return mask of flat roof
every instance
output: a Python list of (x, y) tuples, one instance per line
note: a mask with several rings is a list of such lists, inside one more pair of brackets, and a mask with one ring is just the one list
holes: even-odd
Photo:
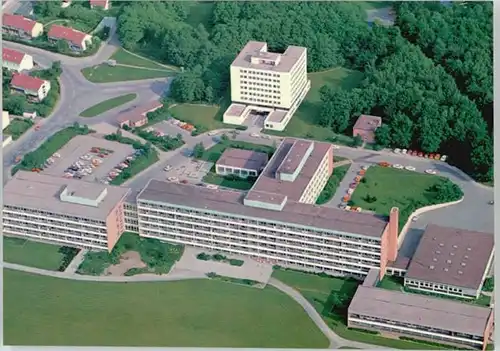
[(174, 183), (152, 179), (138, 196), (138, 200), (147, 200), (201, 210), (214, 211), (231, 214), (235, 216), (250, 217), (260, 221), (266, 220), (288, 224), (294, 224), (322, 229), (362, 235), (376, 238), (380, 238), (388, 222), (387, 218), (370, 214), (349, 212), (334, 208), (299, 203), (288, 200), (282, 211), (264, 209), (243, 205), (244, 193), (223, 189), (210, 189), (187, 184)]
[(355, 124), (353, 128), (354, 129), (359, 129), (369, 131), (373, 131), (375, 130), (381, 125), (382, 121), (381, 117), (368, 115), (360, 115)]
[[(104, 220), (119, 201), (123, 199), (129, 191), (128, 188), (106, 185), (98, 183), (60, 177), (46, 175), (32, 172), (18, 171), (15, 175), (5, 186), (3, 190), (3, 201), (5, 205), (18, 206), (37, 209), (60, 214), (64, 214), (100, 220)], [(84, 189), (92, 194), (100, 193), (106, 189), (108, 193), (97, 207), (62, 201), (60, 199), (60, 194), (67, 186), (70, 189)]]
[(231, 116), (235, 116), (240, 117), (243, 113), (247, 107), (247, 105), (232, 103), (226, 111), (225, 114)]
[(494, 233), (485, 233), (432, 225), (428, 225), (421, 238), (418, 247), (410, 263), (406, 276), (408, 278), (474, 289), (478, 289), (482, 283), (482, 278), (487, 268), (488, 262), (494, 248)]
[(285, 110), (276, 109), (269, 114), (266, 121), (268, 122), (279, 123), (283, 121), (287, 115), (289, 111)]
[[(307, 50), (305, 47), (289, 46), (286, 51), (282, 54), (271, 53), (267, 52), (267, 42), (249, 41), (234, 60), (231, 66), (235, 67), (252, 69), (279, 72), (283, 73), (291, 71), (293, 67), (301, 57)], [(279, 56), (280, 59), (277, 65), (273, 65), (261, 63), (258, 64), (252, 63), (252, 57), (260, 57), (264, 59), (276, 60)]]
[[(297, 139), (285, 138), (279, 146), (271, 159), (253, 186), (251, 191), (256, 191), (269, 193), (280, 194), (287, 196), (289, 201), (298, 201), (314, 175), (325, 155), (333, 146), (328, 143), (314, 142), (314, 147), (306, 162), (296, 178), (294, 182), (282, 181), (276, 176), (276, 173), (288, 154)], [(309, 140), (305, 143), (311, 143)]]
[(216, 163), (218, 165), (244, 169), (255, 170), (259, 171), (264, 167), (268, 160), (268, 156), (266, 153), (240, 149), (232, 148), (227, 148), (223, 153), (219, 159)]
[(295, 140), (289, 151), (286, 156), (281, 163), (276, 172), (279, 173), (293, 174), (297, 170), (301, 163), (304, 159), (313, 142), (304, 140)]
[(449, 300), (421, 295), (364, 286), (359, 286), (348, 308), (348, 313), (361, 315), (429, 327), (479, 336), (483, 336), (491, 312), (490, 308)]

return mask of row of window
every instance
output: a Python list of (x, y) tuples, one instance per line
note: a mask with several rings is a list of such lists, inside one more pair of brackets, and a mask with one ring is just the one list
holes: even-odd
[[(276, 88), (280, 89), (280, 85), (274, 84), (264, 83), (249, 81), (243, 80), (239, 83), (241, 83), (241, 89), (243, 89), (247, 87), (245, 85), (251, 85), (248, 87), (249, 91), (251, 87), (250, 86), (252, 85), (260, 87)], [(257, 88), (253, 90), (259, 90), (259, 88)]]
[(57, 220), (50, 218), (38, 216), (37, 217), (25, 215), (25, 214), (12, 213), (9, 211), (4, 211), (3, 216), (3, 220), (10, 219), (30, 223), (35, 223), (42, 224), (48, 226), (58, 226), (78, 230), (87, 230), (97, 232), (106, 233), (106, 228), (103, 226), (86, 225), (86, 223), (75, 223), (71, 221), (67, 221)]
[(247, 74), (251, 76), (260, 76), (258, 75), (264, 76), (268, 76), (277, 77), (281, 76), (279, 74), (262, 71), (243, 70), (241, 70), (239, 71), (242, 73), (243, 73)]
[(413, 280), (405, 279), (405, 285), (410, 285), (420, 287), (425, 287), (433, 289), (437, 289), (446, 291), (450, 291), (462, 293), (464, 291), (461, 289), (457, 288), (446, 285), (437, 284), (428, 282), (417, 281)]
[[(274, 93), (279, 95), (280, 91), (276, 89), (269, 89), (258, 87), (259, 88), (250, 86), (249, 87), (245, 86), (241, 86), (241, 90), (242, 90), (261, 91)], [(274, 86), (275, 88), (279, 88), (279, 86), (275, 85)]]
[(105, 220), (95, 220), (90, 218), (84, 217), (80, 217), (64, 214), (50, 212), (38, 209), (35, 209), (17, 206), (8, 205), (4, 205), (4, 210), (10, 210), (23, 213), (37, 215), (45, 217), (58, 219), (69, 220), (77, 222), (87, 223), (97, 225), (106, 225)]

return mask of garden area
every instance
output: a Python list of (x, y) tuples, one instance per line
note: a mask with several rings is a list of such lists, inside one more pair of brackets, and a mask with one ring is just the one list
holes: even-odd
[(33, 241), (15, 237), (9, 237), (3, 236), (3, 259), (5, 262), (54, 271), (64, 271), (73, 259), (78, 254), (79, 249), (61, 246)]
[(156, 135), (152, 132), (147, 131), (143, 129), (134, 129), (133, 132), (140, 137), (145, 140), (151, 143), (161, 150), (166, 152), (170, 151), (175, 150), (183, 146), (185, 143), (183, 139), (182, 134), (178, 133), (176, 136), (162, 135)]
[(332, 174), (328, 180), (326, 184), (316, 201), (316, 205), (322, 205), (327, 203), (331, 200), (335, 193), (338, 187), (351, 166), (352, 165), (348, 164), (337, 167), (334, 167)]
[[(286, 295), (271, 287), (253, 289), (235, 284), (229, 284), (213, 279), (206, 279), (171, 282), (146, 282), (119, 284), (115, 283), (76, 281), (42, 276), (4, 269), (4, 343), (10, 345), (96, 346), (164, 347), (293, 348), (328, 348), (329, 341), (309, 318), (300, 305)], [(41, 292), (36, 299), (32, 298), (34, 291)], [(88, 322), (92, 315), (92, 323)]]
[(77, 270), (78, 274), (98, 276), (103, 274), (109, 266), (119, 264), (123, 254), (132, 251), (138, 252), (142, 261), (146, 266), (143, 270), (139, 271), (133, 268), (135, 274), (144, 273), (167, 274), (175, 263), (179, 260), (183, 253), (183, 246), (166, 243), (155, 239), (143, 238), (134, 233), (124, 232), (121, 236), (111, 252), (103, 251), (91, 251), (86, 253), (84, 260)]
[(34, 122), (30, 119), (15, 118), (10, 121), (10, 122), (8, 126), (3, 131), (4, 134), (12, 136), (12, 140), (16, 140), (21, 136), (29, 129), (33, 126)]
[(81, 70), (84, 77), (89, 81), (95, 83), (106, 83), (128, 81), (173, 77), (177, 72), (166, 68), (160, 69), (142, 68), (138, 67), (120, 66), (122, 65), (111, 66), (107, 64), (100, 64), (95, 66), (87, 67)]
[(61, 130), (50, 137), (36, 150), (26, 153), (19, 164), (18, 164), (12, 168), (12, 176), (19, 170), (23, 170), (30, 171), (34, 168), (42, 168), (47, 159), (69, 142), (73, 138), (78, 135), (86, 135), (95, 131), (89, 129), (87, 125), (80, 125), (76, 123), (72, 126)]
[(235, 259), (231, 259), (221, 254), (216, 254), (212, 255), (205, 253), (201, 253), (196, 256), (197, 259), (205, 261), (214, 261), (218, 262), (227, 263), (233, 266), (241, 267), (244, 263), (244, 261), (243, 260)]
[(137, 98), (137, 94), (131, 93), (132, 94), (127, 94), (115, 97), (101, 102), (95, 105), (88, 108), (80, 113), (80, 116), (85, 117), (94, 117), (99, 115), (103, 113), (132, 101)]
[(379, 336), (377, 332), (368, 331), (347, 328), (347, 308), (358, 287), (361, 282), (353, 279), (345, 278), (331, 277), (323, 273), (314, 274), (294, 270), (275, 267), (273, 277), (297, 290), (311, 303), (327, 324), (334, 332), (345, 339), (397, 349), (431, 350), (444, 349), (443, 347), (403, 340), (386, 338)]
[(423, 207), (447, 202), (456, 201), (463, 197), (463, 192), (459, 187), (448, 179), (440, 176), (424, 174), (412, 171), (402, 170), (389, 167), (371, 166), (367, 171), (351, 197), (348, 205), (360, 207), (365, 210), (373, 211), (378, 214), (388, 216), (392, 207), (399, 207), (400, 211), (399, 218), (399, 225), (401, 229), (404, 226), (412, 213), (417, 209)]

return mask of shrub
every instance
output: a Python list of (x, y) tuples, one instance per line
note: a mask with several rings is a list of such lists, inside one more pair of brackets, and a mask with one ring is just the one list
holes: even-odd
[(224, 255), (218, 254), (216, 254), (212, 256), (213, 260), (218, 261), (222, 261), (226, 260), (226, 257)]
[(196, 257), (198, 257), (196, 258), (200, 260), (209, 261), (211, 258), (211, 256), (207, 254), (203, 253), (199, 253)]
[(375, 335), (379, 334), (379, 332), (365, 329), (357, 328), (348, 328), (349, 330), (365, 333)]
[(233, 266), (237, 266), (239, 267), (243, 265), (244, 263), (244, 261), (236, 259), (230, 259), (229, 262), (229, 264)]

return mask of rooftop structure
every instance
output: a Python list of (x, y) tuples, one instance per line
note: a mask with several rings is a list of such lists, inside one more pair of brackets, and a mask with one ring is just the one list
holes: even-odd
[[(490, 233), (484, 233), (432, 225), (428, 225), (421, 239), (417, 249), (409, 265), (405, 278), (405, 286), (411, 280), (414, 286), (417, 281), (452, 287), (456, 290), (460, 289), (464, 295), (476, 296), (481, 289), (486, 274), (491, 264), (494, 250), (494, 235)], [(459, 291), (451, 290), (459, 295)], [(468, 289), (473, 293), (467, 294)]]
[(222, 166), (235, 168), (242, 169), (255, 170), (260, 171), (264, 167), (268, 160), (268, 155), (263, 152), (258, 152), (250, 150), (246, 150), (233, 148), (227, 148), (222, 154), (219, 159), (216, 163), (217, 166)]
[(138, 127), (147, 124), (148, 120), (147, 113), (152, 112), (162, 107), (164, 105), (159, 101), (153, 101), (143, 105), (132, 108), (131, 110), (118, 115), (117, 120), (120, 126), (126, 125), (130, 127)]
[(375, 140), (375, 130), (382, 125), (382, 121), (381, 117), (366, 115), (361, 115), (357, 120), (353, 128), (353, 137), (358, 135), (362, 137), (365, 142), (373, 143)]
[(124, 198), (130, 189), (120, 187), (105, 185), (97, 183), (40, 174), (31, 172), (19, 171), (5, 186), (3, 192), (3, 201), (5, 205), (27, 208), (31, 208), (48, 211), (52, 213), (65, 214), (103, 220), (107, 217), (116, 204)]
[(7, 48), (3, 47), (5, 48), (2, 48), (2, 60), (5, 61), (12, 62), (18, 64), (20, 64), (26, 54), (19, 51)]

